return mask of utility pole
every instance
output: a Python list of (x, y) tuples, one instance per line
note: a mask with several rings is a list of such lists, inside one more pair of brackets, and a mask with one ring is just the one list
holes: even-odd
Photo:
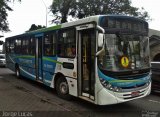
[(47, 7), (44, 1), (45, 0), (42, 0), (43, 3), (45, 7), (46, 11), (46, 28), (47, 26), (47, 19), (48, 21), (47, 17), (47, 13), (48, 15), (47, 11)]

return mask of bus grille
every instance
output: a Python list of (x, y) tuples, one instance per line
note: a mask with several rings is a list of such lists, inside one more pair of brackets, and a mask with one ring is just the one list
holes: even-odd
[(143, 84), (138, 86), (135, 88), (136, 87), (123, 88), (121, 91), (121, 93), (118, 93), (116, 94), (118, 98), (120, 98), (126, 100), (133, 99), (139, 97), (140, 97), (146, 94), (150, 85), (151, 81), (150, 83)]
[(146, 83), (138, 85), (135, 86), (127, 87), (120, 87), (123, 89), (131, 89), (135, 88), (142, 87), (146, 85)]

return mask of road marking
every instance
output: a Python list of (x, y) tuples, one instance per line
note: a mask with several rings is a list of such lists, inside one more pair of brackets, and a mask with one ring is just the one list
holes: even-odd
[(155, 100), (148, 100), (151, 102), (160, 104), (160, 102)]

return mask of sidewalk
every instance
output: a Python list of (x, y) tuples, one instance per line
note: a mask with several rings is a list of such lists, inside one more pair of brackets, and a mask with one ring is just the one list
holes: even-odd
[(25, 116), (31, 117), (29, 116), (35, 117), (39, 116), (39, 117), (43, 116), (46, 117), (50, 116), (59, 117), (63, 116), (64, 117), (74, 117), (78, 115), (79, 117), (79, 115), (65, 108), (64, 107), (50, 101), (51, 100), (44, 99), (41, 97), (20, 86), (14, 84), (9, 81), (2, 76), (0, 74), (0, 117), (27, 117)]

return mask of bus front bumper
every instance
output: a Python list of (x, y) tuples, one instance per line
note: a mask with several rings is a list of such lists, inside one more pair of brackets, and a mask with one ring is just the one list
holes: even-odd
[[(97, 100), (97, 104), (100, 105), (107, 105), (121, 103), (136, 99), (144, 97), (150, 94), (151, 90), (151, 81), (148, 86), (146, 88), (142, 88), (142, 89), (129, 92), (119, 92), (121, 93), (117, 92), (113, 92), (108, 90), (104, 88), (101, 89), (98, 93)], [(137, 93), (135, 92), (139, 92), (138, 95), (133, 95), (133, 93)]]

